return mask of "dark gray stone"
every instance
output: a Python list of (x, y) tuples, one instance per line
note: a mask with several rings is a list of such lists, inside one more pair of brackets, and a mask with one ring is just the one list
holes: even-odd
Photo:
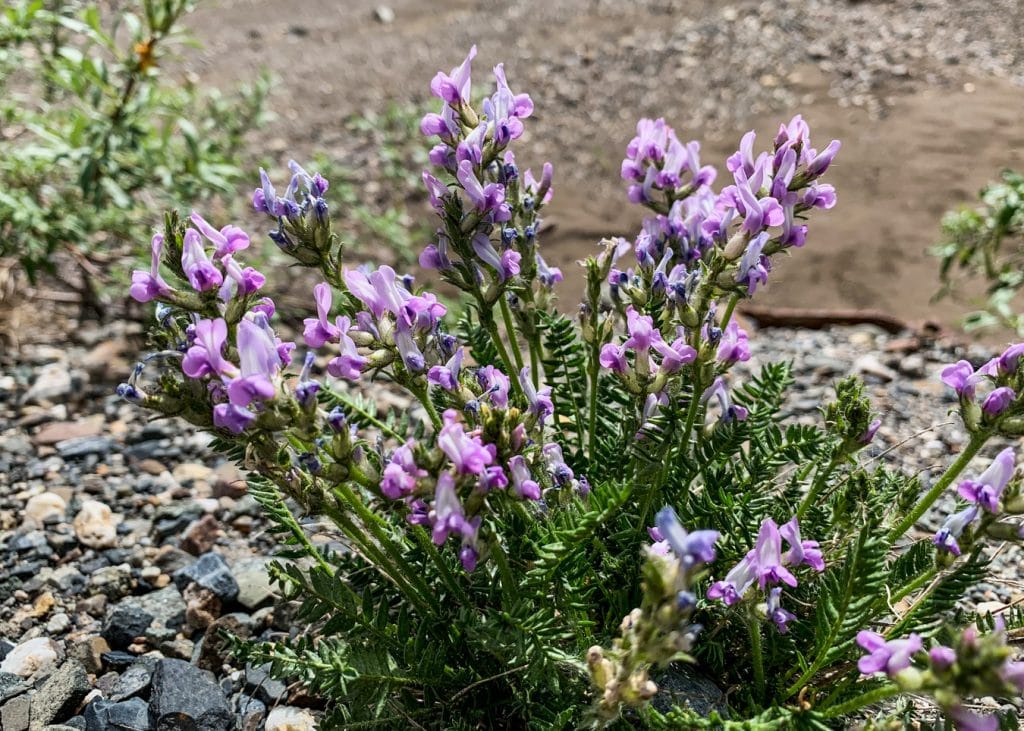
[(150, 716), (158, 731), (226, 731), (234, 727), (234, 715), (226, 698), (211, 673), (201, 670), (182, 660), (162, 659), (157, 664), (153, 675), (150, 705)]
[(113, 650), (123, 650), (133, 643), (135, 638), (143, 635), (153, 620), (153, 615), (136, 605), (125, 602), (112, 608), (109, 612), (100, 635), (105, 639)]
[(239, 594), (239, 587), (223, 557), (216, 553), (205, 553), (193, 564), (174, 573), (173, 578), (180, 591), (184, 590), (190, 583), (194, 583), (213, 592), (222, 601), (234, 601)]
[(287, 683), (271, 678), (270, 673), (271, 665), (268, 663), (260, 666), (246, 665), (245, 678), (247, 687), (253, 691), (261, 700), (268, 704), (275, 704), (287, 695)]
[(113, 449), (114, 444), (112, 440), (106, 437), (97, 437), (83, 437), (70, 439), (57, 443), (55, 447), (59, 455), (65, 459), (77, 458), (92, 455), (105, 456)]
[(134, 698), (129, 700), (116, 703), (102, 699), (95, 700), (87, 706), (84, 716), (85, 723), (83, 731), (150, 731), (153, 727), (148, 704), (140, 698)]
[(40, 728), (52, 722), (62, 721), (73, 715), (91, 688), (87, 672), (80, 662), (73, 659), (67, 661), (52, 675), (47, 680), (31, 698), (31, 725), (33, 729)]
[(123, 701), (133, 697), (141, 695), (151, 686), (152, 671), (144, 663), (137, 663), (126, 670), (118, 678), (110, 692), (110, 699), (115, 702)]
[(20, 676), (10, 673), (4, 672), (0, 672), (0, 704), (28, 690), (31, 686)]
[(658, 685), (658, 691), (652, 700), (652, 707), (663, 714), (669, 712), (673, 706), (688, 707), (700, 715), (707, 717), (713, 709), (724, 716), (728, 713), (723, 691), (708, 678), (684, 663), (675, 663), (664, 671), (652, 673), (651, 679)]
[(253, 697), (241, 695), (238, 700), (238, 714), (242, 731), (258, 731), (262, 726), (267, 714), (267, 707), (263, 702)]

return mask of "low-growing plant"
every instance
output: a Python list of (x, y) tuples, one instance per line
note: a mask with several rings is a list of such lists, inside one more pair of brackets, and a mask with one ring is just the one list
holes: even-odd
[(1024, 337), (1024, 322), (1016, 296), (1024, 284), (1024, 176), (1010, 170), (1004, 170), (1000, 181), (989, 184), (980, 193), (980, 207), (947, 212), (942, 221), (943, 241), (932, 250), (941, 260), (940, 276), (943, 285), (937, 297), (949, 296), (956, 293), (960, 278), (982, 280), (986, 286), (987, 301), (985, 309), (970, 313), (965, 319), (967, 329), (1007, 327)]
[[(151, 354), (118, 393), (157, 414), (178, 416), (216, 435), (214, 447), (251, 470), (249, 487), (284, 544), (272, 575), (296, 608), (296, 631), (287, 640), (233, 644), (240, 657), (302, 684), (328, 704), (327, 728), (841, 728), (860, 717), (892, 729), (939, 711), (962, 728), (995, 729), (1000, 721), (968, 710), (973, 696), (1015, 696), (1024, 688), (1024, 664), (1012, 661), (1004, 622), (1019, 627), (1022, 615), (977, 617), (959, 600), (987, 574), (990, 540), (1020, 542), (1024, 501), (1009, 448), (977, 477), (960, 478), (992, 438), (1024, 434), (1022, 344), (977, 370), (963, 360), (942, 373), (955, 392), (970, 441), (927, 490), (916, 479), (860, 459), (879, 426), (856, 378), (841, 380), (817, 427), (786, 422), (779, 412), (793, 375), (786, 363), (771, 363), (742, 383), (733, 368), (751, 357), (751, 343), (733, 313), (767, 281), (774, 257), (805, 245), (808, 213), (833, 207), (837, 193), (822, 179), (840, 146), (812, 147), (808, 125), (797, 115), (758, 155), (752, 131), (725, 164), (732, 180), (715, 192), (716, 169), (700, 164), (698, 142), (682, 143), (663, 120), (642, 119), (621, 167), (630, 200), (652, 211), (635, 242), (607, 239), (582, 264), (587, 294), (573, 318), (552, 306), (563, 273), (544, 262), (538, 240), (539, 219), (552, 194), (552, 167), (535, 176), (511, 152), (534, 108), (528, 95), (511, 91), (501, 65), (493, 69), (498, 89), (478, 107), (469, 99), (473, 50), (460, 66), (430, 84), (441, 110), (422, 119), (422, 133), (437, 139), (423, 178), (436, 214), (436, 235), (419, 260), (464, 295), (463, 315), (453, 323), (444, 304), (390, 267), (353, 266), (331, 225), (327, 180), (296, 165), (282, 196), (265, 173), (252, 203), (276, 222), (271, 237), (296, 263), (320, 272), (301, 356), (273, 330), (274, 308), (261, 274), (237, 261), (250, 238), (231, 224), (218, 229), (194, 212), (187, 222), (170, 213), (152, 243), (152, 268), (133, 273), (132, 297), (158, 303)], [(913, 528), (938, 498), (954, 488), (963, 505), (931, 540), (917, 538)], [(316, 515), (340, 536), (336, 551), (311, 540), (301, 518)], [(372, 388), (403, 392), (409, 408), (384, 408)], [(670, 690), (710, 684), (724, 692), (712, 700)], [(898, 699), (932, 698), (931, 712)]]
[(185, 39), (180, 23), (194, 5), (193, 0), (133, 0), (114, 12), (102, 13), (97, 3), (78, 0), (15, 0), (0, 12), (0, 228), (0, 256), (16, 257), (31, 280), (41, 271), (55, 271), (58, 253), (69, 254), (85, 276), (84, 296), (91, 297), (98, 278), (102, 282), (110, 264), (121, 260), (132, 242), (137, 242), (150, 224), (153, 207), (177, 206), (218, 193), (233, 193), (242, 173), (239, 164), (243, 135), (260, 120), (269, 81), (263, 76), (231, 98), (190, 83), (173, 83), (160, 73), (160, 63)]

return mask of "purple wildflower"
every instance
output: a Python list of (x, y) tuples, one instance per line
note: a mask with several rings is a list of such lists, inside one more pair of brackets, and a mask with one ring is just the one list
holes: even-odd
[(256, 419), (256, 415), (246, 408), (229, 403), (222, 403), (213, 407), (213, 422), (216, 427), (226, 429), (234, 434), (240, 434)]
[(858, 437), (858, 442), (863, 445), (867, 445), (871, 443), (882, 423), (881, 419), (874, 419), (868, 426), (866, 430)]
[(701, 403), (707, 404), (712, 397), (718, 400), (722, 413), (720, 420), (724, 422), (739, 421), (745, 421), (749, 415), (747, 409), (739, 405), (733, 404), (729, 395), (727, 387), (723, 378), (719, 376), (712, 383), (701, 396)]
[(463, 424), (458, 421), (458, 412), (448, 408), (443, 415), (444, 425), (438, 433), (437, 442), (439, 447), (451, 461), (459, 474), (482, 474), (486, 466), (494, 462), (496, 455), (496, 447), (491, 444), (484, 445), (478, 436), (470, 436), (465, 434)]
[(480, 519), (467, 520), (461, 503), (455, 490), (455, 482), (453, 476), (447, 472), (442, 472), (438, 478), (435, 493), (435, 497), (430, 515), (432, 523), (432, 541), (437, 545), (442, 545), (450, 535), (454, 534), (470, 541), (475, 540)]
[(145, 303), (162, 296), (170, 294), (173, 290), (160, 275), (159, 270), (164, 241), (164, 237), (160, 234), (155, 234), (151, 241), (151, 268), (149, 272), (138, 270), (132, 272), (132, 282), (129, 293), (132, 298), (141, 303)]
[(480, 477), (476, 487), (482, 492), (487, 493), (496, 489), (503, 489), (509, 484), (508, 479), (503, 468), (499, 465), (493, 465), (486, 468)]
[(236, 295), (244, 297), (257, 291), (265, 284), (266, 279), (264, 275), (253, 267), (242, 268), (229, 253), (220, 260), (226, 275), (218, 294), (222, 301), (227, 302)]
[(998, 367), (1000, 373), (1007, 374), (1014, 374), (1017, 370), (1020, 358), (1024, 353), (1024, 343), (1010, 345), (997, 359)]
[(1012, 388), (1003, 386), (994, 389), (987, 397), (983, 403), (982, 410), (989, 416), (997, 416), (1012, 404), (1016, 398), (1016, 393)]
[(539, 500), (541, 496), (541, 492), (539, 484), (533, 480), (525, 459), (522, 455), (516, 455), (508, 460), (508, 467), (511, 474), (513, 488), (520, 497), (532, 500)]
[(477, 53), (477, 46), (473, 45), (462, 64), (454, 69), (448, 74), (438, 71), (431, 83), (431, 90), (434, 96), (455, 107), (461, 103), (469, 103), (471, 88), (471, 64)]
[(487, 234), (479, 232), (473, 236), (471, 243), (474, 251), (478, 258), (491, 267), (497, 272), (499, 281), (503, 282), (520, 273), (521, 254), (513, 249), (507, 249), (500, 256), (494, 248)]
[(538, 389), (534, 387), (531, 378), (531, 371), (529, 366), (525, 366), (519, 373), (519, 381), (524, 394), (527, 399), (529, 412), (537, 417), (538, 421), (543, 424), (547, 417), (554, 413), (554, 407), (550, 396), (551, 392), (551, 386), (545, 386)]
[(264, 329), (252, 320), (246, 318), (240, 321), (237, 328), (237, 342), (240, 365), (240, 375), (229, 382), (227, 388), (230, 401), (236, 406), (247, 407), (254, 400), (264, 401), (274, 398), (275, 388), (272, 380), (278, 373), (281, 363), (277, 348), (269, 329)]
[(964, 708), (961, 704), (957, 703), (945, 709), (946, 712), (955, 723), (957, 731), (998, 731), (1000, 726), (998, 718), (994, 715), (988, 716), (982, 716)]
[(751, 356), (747, 334), (738, 324), (735, 320), (730, 320), (722, 332), (716, 355), (717, 360), (725, 364), (748, 361)]
[(714, 545), (719, 535), (718, 531), (710, 530), (702, 530), (687, 532), (682, 526), (674, 509), (670, 506), (664, 506), (655, 517), (656, 531), (669, 546), (678, 559), (688, 568), (714, 561), (716, 556)]
[(721, 599), (728, 607), (738, 603), (757, 577), (756, 553), (752, 550), (731, 569), (723, 579), (712, 584), (707, 593), (708, 599)]
[(505, 201), (505, 194), (504, 187), (497, 183), (482, 184), (474, 172), (472, 164), (468, 160), (464, 160), (459, 164), (456, 177), (462, 185), (470, 201), (476, 210), (486, 216), (488, 221), (499, 222), (508, 221), (511, 217), (511, 209)]
[(218, 318), (214, 320), (199, 320), (194, 326), (195, 338), (193, 343), (186, 353), (182, 362), (182, 371), (191, 378), (200, 378), (212, 374), (231, 377), (237, 374), (237, 368), (223, 357), (223, 350), (227, 335), (227, 325), (224, 319)]
[(557, 283), (563, 281), (564, 277), (560, 269), (556, 267), (552, 267), (547, 264), (538, 251), (535, 255), (537, 268), (538, 278), (542, 286), (550, 289)]
[(332, 294), (330, 286), (325, 281), (314, 286), (314, 295), (318, 317), (304, 319), (304, 339), (307, 345), (312, 348), (319, 348), (328, 342), (336, 342), (342, 333), (337, 326), (328, 320), (332, 302)]
[(898, 639), (886, 641), (882, 635), (867, 630), (863, 630), (858, 633), (856, 638), (857, 644), (869, 653), (858, 661), (858, 667), (863, 675), (869, 675), (879, 672), (884, 672), (891, 677), (910, 666), (912, 661), (912, 656), (923, 649), (921, 637), (914, 632), (905, 639)]
[(299, 404), (304, 407), (308, 407), (315, 402), (316, 395), (321, 388), (321, 384), (311, 378), (312, 368), (315, 362), (315, 354), (311, 351), (306, 353), (304, 360), (303, 367), (300, 373), (299, 379), (294, 388), (294, 395)]
[(402, 306), (411, 295), (397, 282), (397, 275), (391, 267), (384, 265), (369, 274), (357, 269), (343, 269), (343, 279), (350, 292), (378, 319), (386, 312), (398, 315)]
[(961, 556), (961, 550), (958, 541), (964, 530), (978, 516), (979, 510), (978, 505), (972, 505), (964, 510), (948, 517), (932, 539), (933, 544), (940, 550), (950, 553), (955, 556)]
[(1012, 448), (1007, 448), (1000, 452), (989, 467), (981, 474), (977, 480), (966, 480), (960, 483), (958, 490), (959, 494), (966, 499), (982, 507), (990, 513), (998, 512), (1000, 498), (1014, 471), (1014, 452)]
[(340, 354), (328, 362), (327, 370), (332, 376), (353, 381), (358, 380), (360, 374), (369, 362), (367, 358), (359, 354), (355, 343), (348, 333), (351, 327), (350, 319), (345, 316), (339, 316), (336, 321)]
[(779, 532), (790, 548), (785, 557), (785, 563), (795, 568), (806, 564), (816, 571), (820, 572), (824, 570), (825, 566), (818, 541), (802, 541), (797, 517), (795, 515), (791, 520), (780, 527)]
[(769, 619), (774, 623), (781, 634), (786, 634), (788, 631), (788, 623), (796, 619), (796, 616), (781, 606), (781, 587), (775, 587), (769, 591), (766, 608), (766, 612)]
[(939, 669), (946, 669), (954, 664), (957, 659), (955, 651), (949, 647), (939, 645), (929, 649), (929, 659), (933, 666)]
[(460, 346), (454, 354), (447, 362), (444, 366), (438, 365), (432, 366), (427, 373), (427, 379), (429, 383), (440, 387), (447, 391), (452, 392), (456, 390), (459, 386), (458, 376), (460, 371), (464, 353), (464, 349)]
[(770, 269), (769, 259), (762, 252), (765, 245), (768, 241), (769, 236), (767, 232), (762, 232), (750, 241), (742, 257), (737, 270), (736, 279), (738, 283), (746, 284), (748, 296), (752, 296), (756, 290), (758, 284), (766, 284), (768, 280), (768, 273)]
[(628, 365), (625, 356), (625, 350), (622, 346), (612, 343), (607, 343), (602, 346), (599, 357), (599, 361), (602, 366), (611, 370), (619, 374), (624, 374), (627, 370)]
[(663, 374), (671, 374), (676, 372), (684, 365), (694, 362), (698, 356), (696, 350), (687, 343), (684, 337), (679, 337), (670, 344), (662, 340), (659, 335), (652, 343), (654, 348), (662, 357), (659, 371)]
[(483, 105), (484, 112), (493, 128), (493, 134), (496, 145), (500, 148), (505, 146), (512, 140), (518, 139), (523, 134), (523, 125), (520, 120), (531, 116), (534, 106), (528, 94), (514, 94), (509, 88), (502, 63), (493, 68), (498, 90), (490, 99), (485, 99)]
[(967, 360), (960, 360), (955, 364), (945, 367), (941, 372), (941, 379), (943, 383), (954, 389), (961, 398), (973, 400), (975, 392), (976, 383), (982, 379), (975, 372), (973, 367)]
[(508, 404), (508, 396), (510, 388), (510, 382), (507, 376), (493, 365), (489, 365), (477, 370), (476, 377), (483, 391), (482, 397), (488, 397), (492, 405), (498, 408), (506, 408)]
[(793, 587), (797, 586), (797, 580), (785, 566), (781, 551), (782, 536), (776, 523), (771, 518), (763, 520), (754, 550), (757, 564), (756, 572), (759, 586), (762, 590), (767, 586), (777, 584), (781, 582)]
[(543, 445), (542, 452), (548, 464), (549, 473), (552, 475), (553, 481), (557, 486), (563, 486), (572, 482), (574, 478), (574, 474), (571, 468), (567, 465), (560, 445), (554, 442)]
[(219, 260), (240, 250), (248, 248), (250, 244), (249, 236), (243, 230), (236, 226), (228, 225), (218, 231), (197, 213), (193, 210), (190, 219), (203, 235), (214, 244), (215, 249), (213, 259)]
[(202, 245), (202, 241), (198, 231), (189, 227), (183, 237), (182, 267), (191, 285), (196, 291), (201, 292), (218, 287), (222, 284), (223, 278), (221, 272), (216, 268), (207, 255)]
[(393, 452), (390, 460), (384, 469), (380, 486), (382, 493), (390, 499), (395, 500), (408, 496), (414, 492), (417, 480), (426, 476), (427, 472), (416, 465), (413, 453), (414, 441), (410, 440)]

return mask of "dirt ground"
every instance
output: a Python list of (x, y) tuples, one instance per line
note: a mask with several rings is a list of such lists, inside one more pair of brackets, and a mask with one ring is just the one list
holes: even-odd
[[(703, 159), (720, 167), (747, 128), (771, 136), (779, 122), (800, 111), (810, 122), (815, 141), (842, 140), (844, 149), (827, 177), (840, 192), (837, 208), (814, 216), (807, 246), (781, 265), (759, 303), (783, 306), (880, 308), (910, 320), (935, 319), (950, 323), (968, 308), (965, 303), (929, 303), (936, 288), (937, 264), (925, 251), (937, 239), (942, 212), (968, 200), (1003, 167), (1024, 167), (1024, 0), (850, 2), (846, 0), (786, 0), (725, 4), (692, 0), (522, 0), (514, 2), (393, 0), (387, 8), (366, 0), (206, 0), (190, 22), (205, 46), (185, 63), (201, 79), (227, 87), (268, 66), (278, 79), (271, 105), (280, 118), (255, 140), (270, 159), (303, 158), (318, 150), (344, 162), (352, 152), (340, 121), (356, 113), (383, 109), (390, 100), (427, 102), (429, 81), (436, 70), (457, 65), (472, 42), (480, 47), (473, 80), (490, 83), (489, 67), (503, 60), (514, 91), (528, 91), (537, 103), (519, 161), (538, 167), (547, 158), (556, 166), (556, 191), (543, 244), (549, 260), (568, 269), (604, 235), (634, 235), (642, 213), (626, 203), (617, 168), (638, 116), (665, 116), (684, 139), (703, 140)], [(577, 299), (570, 284), (562, 301)]]

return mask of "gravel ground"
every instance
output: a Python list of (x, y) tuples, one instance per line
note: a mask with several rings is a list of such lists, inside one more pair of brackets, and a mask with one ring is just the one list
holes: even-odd
[[(288, 607), (276, 602), (261, 567), (273, 551), (255, 502), (246, 495), (240, 472), (209, 453), (207, 438), (174, 421), (146, 422), (142, 412), (110, 395), (112, 380), (126, 373), (138, 326), (120, 324), (116, 333), (78, 330), (79, 345), (66, 349), (27, 345), (17, 359), (0, 355), (0, 610), (0, 728), (21, 731), (59, 724), (92, 731), (117, 718), (129, 718), (123, 729), (147, 729), (151, 718), (167, 718), (168, 728), (190, 728), (182, 718), (246, 729), (308, 728), (317, 711), (300, 691), (267, 679), (262, 669), (236, 667), (209, 633), (219, 627), (266, 637), (292, 630)], [(786, 408), (791, 418), (813, 422), (835, 379), (853, 371), (861, 374), (885, 421), (871, 449), (889, 463), (919, 474), (927, 485), (965, 441), (964, 431), (947, 415), (953, 402), (935, 377), (939, 367), (965, 354), (948, 344), (923, 343), (912, 336), (892, 336), (873, 327), (861, 326), (819, 331), (772, 329), (758, 333), (752, 363), (786, 358), (794, 362), (799, 379)], [(994, 582), (974, 588), (969, 600), (991, 609), (1023, 598), (1017, 549), (1001, 552)], [(950, 497), (924, 523), (933, 527), (953, 503)], [(987, 355), (980, 347), (968, 354), (979, 361)], [(906, 445), (890, 454), (885, 449), (906, 439)]]

